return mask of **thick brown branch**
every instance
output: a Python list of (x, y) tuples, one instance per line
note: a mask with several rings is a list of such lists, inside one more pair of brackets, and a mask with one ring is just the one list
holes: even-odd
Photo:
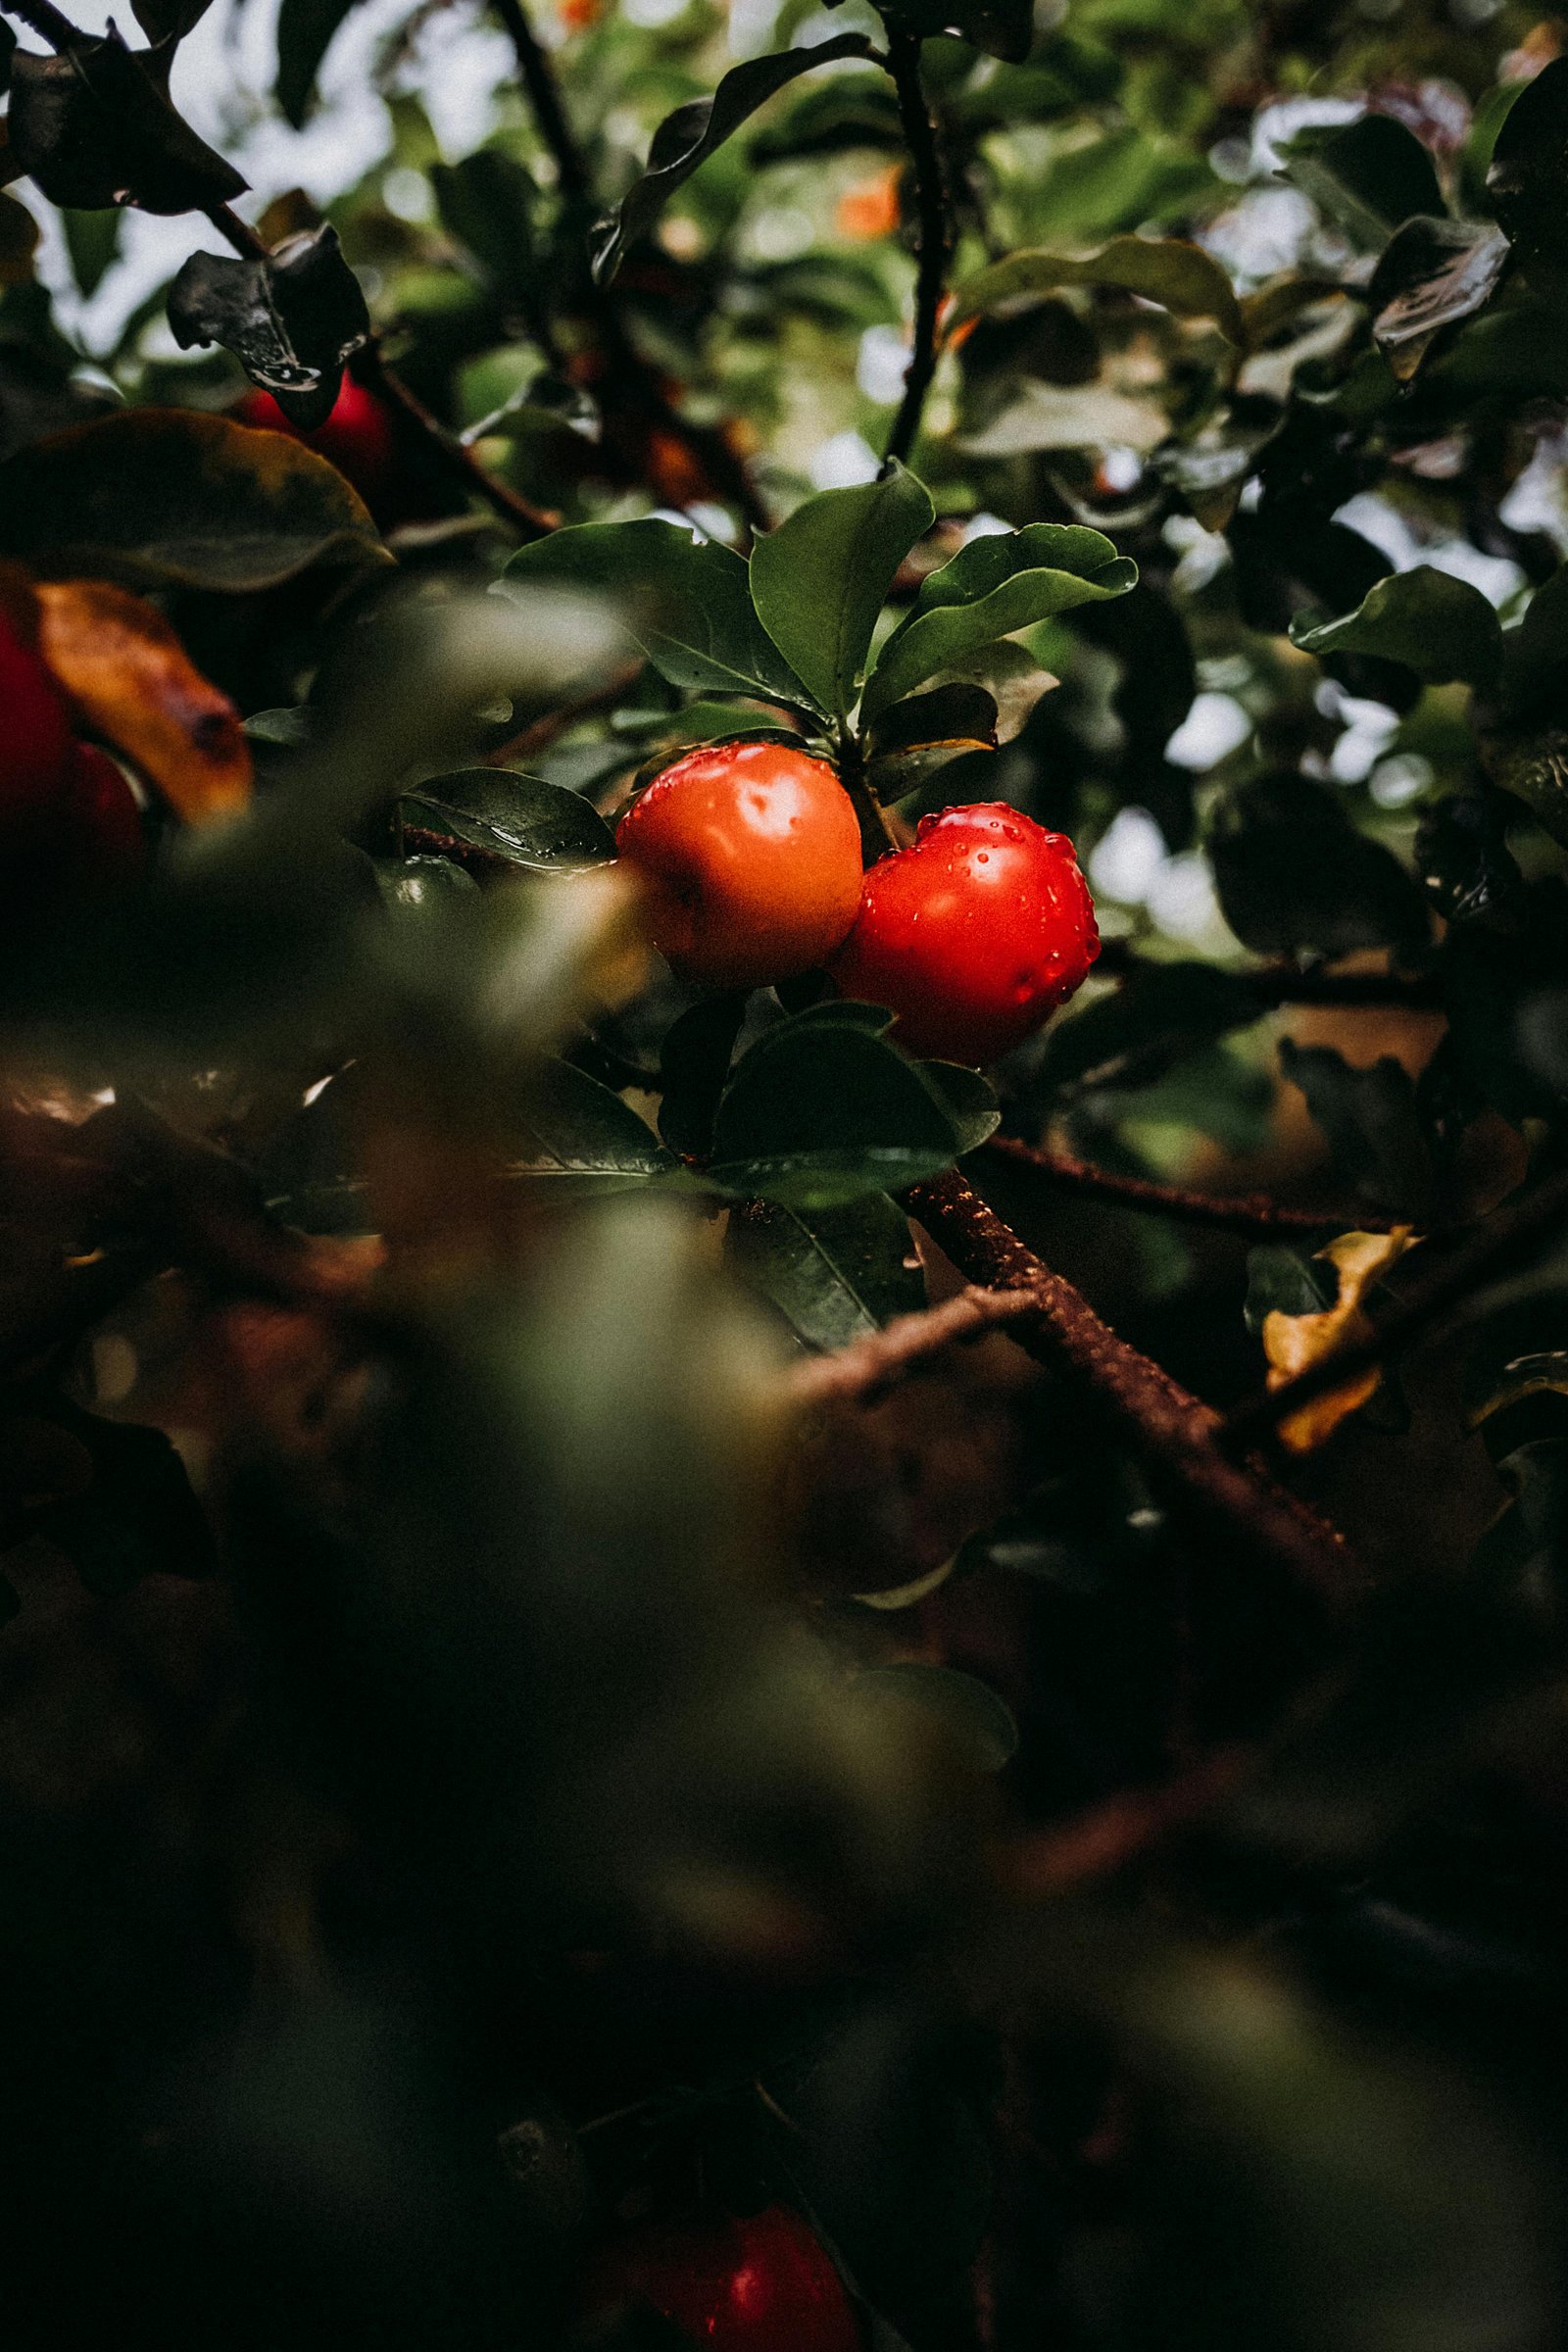
[(1040, 1362), (1074, 1373), (1151, 1462), (1164, 1469), (1200, 1508), (1253, 1551), (1285, 1566), (1299, 1585), (1330, 1603), (1343, 1603), (1358, 1583), (1355, 1564), (1340, 1533), (1275, 1481), (1260, 1462), (1235, 1460), (1219, 1443), (1220, 1417), (1156, 1364), (1110, 1331), (1072, 1285), (1047, 1267), (955, 1170), (911, 1188), (906, 1200), (911, 1211), (971, 1284), (1025, 1294), (1039, 1312), (1013, 1325), (1013, 1335)]
[(1027, 1293), (970, 1288), (925, 1311), (902, 1316), (832, 1354), (807, 1360), (794, 1367), (786, 1377), (789, 1400), (808, 1409), (840, 1402), (870, 1402), (953, 1345), (970, 1342), (995, 1329), (1034, 1316), (1039, 1310)]
[(1102, 1169), (1065, 1152), (1043, 1150), (1011, 1137), (996, 1136), (982, 1150), (1040, 1178), (1052, 1189), (1111, 1206), (1165, 1216), (1253, 1238), (1285, 1233), (1319, 1236), (1346, 1230), (1386, 1231), (1391, 1220), (1364, 1209), (1323, 1212), (1280, 1204), (1265, 1195), (1212, 1196)]
[(1423, 1245), (1421, 1259), (1430, 1263), (1428, 1253), (1444, 1252), (1426, 1278), (1378, 1320), (1370, 1336), (1324, 1356), (1293, 1380), (1236, 1409), (1223, 1426), (1222, 1441), (1233, 1452), (1257, 1444), (1301, 1406), (1387, 1362), (1415, 1340), (1428, 1333), (1508, 1260), (1568, 1216), (1568, 1167), (1562, 1167), (1503, 1202), (1466, 1243), (1455, 1246), (1434, 1241)]

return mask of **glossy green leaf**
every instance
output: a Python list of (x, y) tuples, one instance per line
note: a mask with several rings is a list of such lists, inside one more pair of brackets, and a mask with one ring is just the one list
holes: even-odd
[(1486, 305), (1498, 284), (1509, 254), (1506, 239), (1491, 224), (1418, 217), (1404, 222), (1384, 251), (1368, 290), (1375, 340), (1401, 380), (1411, 375), (1438, 330), (1471, 317)]
[(763, 627), (819, 705), (836, 716), (845, 716), (856, 699), (874, 627), (901, 564), (935, 519), (933, 503), (922, 482), (897, 463), (886, 476), (858, 486), (821, 492), (804, 502), (778, 528), (758, 538), (750, 559), (751, 597)]
[(1000, 1127), (1001, 1111), (994, 1086), (981, 1072), (966, 1065), (937, 1060), (924, 1060), (918, 1065), (927, 1083), (945, 1106), (954, 1125), (956, 1152), (961, 1155), (977, 1149)]
[(448, 841), (484, 852), (510, 864), (542, 871), (577, 871), (614, 856), (613, 834), (592, 805), (575, 792), (513, 770), (479, 767), (431, 777), (398, 801), (397, 815), (404, 832), (422, 850)]
[(531, 1079), (521, 1107), (516, 1148), (507, 1167), (510, 1176), (570, 1188), (574, 1197), (596, 1197), (638, 1187), (673, 1173), (678, 1163), (635, 1111), (612, 1091), (567, 1062), (549, 1062)]
[(598, 226), (591, 263), (596, 278), (605, 283), (616, 273), (627, 248), (645, 235), (669, 197), (771, 96), (810, 69), (851, 57), (869, 58), (876, 54), (864, 34), (849, 31), (812, 47), (783, 51), (745, 61), (724, 74), (713, 93), (680, 106), (660, 124), (651, 146), (647, 169), (617, 209)]
[(912, 609), (885, 645), (864, 690), (863, 712), (868, 719), (880, 714), (938, 671), (979, 646), (1085, 604), (1122, 595), (1137, 581), (1137, 564), (1116, 555), (1113, 544), (1099, 531), (1075, 525), (1036, 524), (1019, 531), (977, 538), (923, 582)]
[(1357, 654), (1401, 663), (1430, 683), (1461, 681), (1486, 688), (1495, 682), (1501, 656), (1501, 633), (1495, 611), (1479, 588), (1429, 565), (1420, 565), (1378, 582), (1354, 612), (1321, 624), (1292, 623), (1292, 639), (1301, 649), (1317, 655)]
[(1179, 317), (1212, 319), (1231, 343), (1244, 341), (1242, 315), (1231, 280), (1218, 263), (1200, 247), (1180, 238), (1115, 237), (1094, 253), (1076, 258), (1034, 248), (1015, 253), (984, 270), (957, 288), (950, 325), (1010, 306), (1032, 302), (1068, 285), (1117, 288), (1156, 303)]
[(728, 1260), (745, 1281), (770, 1300), (809, 1346), (831, 1351), (877, 1329), (894, 1315), (918, 1311), (925, 1299), (924, 1276), (913, 1249), (907, 1217), (885, 1193), (869, 1193), (858, 1200), (833, 1209), (792, 1209), (760, 1202), (731, 1216), (726, 1247)]
[(951, 1114), (915, 1065), (882, 1035), (891, 1017), (878, 1008), (829, 1004), (793, 1016), (768, 1032), (743, 1057), (717, 1109), (708, 1179), (723, 1192), (808, 1210), (834, 1207), (871, 1193), (896, 1191), (952, 1163), (959, 1144)]
[(202, 412), (133, 409), (52, 437), (0, 466), (0, 550), (55, 576), (110, 576), (136, 586), (176, 586), (234, 592), (273, 587), (317, 564), (365, 564), (387, 560), (372, 522), (358, 495), (327, 462), (286, 435), (261, 433)]
[(796, 706), (810, 703), (808, 691), (758, 620), (751, 602), (746, 563), (729, 549), (697, 537), (684, 525), (651, 517), (627, 523), (573, 525), (518, 551), (509, 564), (507, 578), (523, 583), (544, 581), (600, 593), (613, 600), (648, 659), (672, 684), (701, 692), (755, 695)]

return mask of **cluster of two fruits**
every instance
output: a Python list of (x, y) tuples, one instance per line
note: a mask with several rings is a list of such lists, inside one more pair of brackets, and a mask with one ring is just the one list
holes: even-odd
[(753, 989), (823, 968), (845, 998), (887, 1006), (897, 1017), (896, 1036), (911, 1053), (971, 1064), (987, 1063), (1025, 1041), (1082, 984), (1100, 949), (1092, 903), (1069, 841), (1003, 804), (956, 807), (921, 820), (912, 845), (862, 869), (860, 828), (853, 805), (832, 765), (785, 743), (736, 742), (693, 752), (664, 770), (636, 798), (617, 829), (618, 853), (643, 886), (650, 937), (681, 977), (710, 987)]

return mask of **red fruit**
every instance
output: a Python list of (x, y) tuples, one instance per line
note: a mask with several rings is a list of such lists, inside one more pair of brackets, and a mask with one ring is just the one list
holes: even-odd
[(784, 743), (731, 743), (691, 752), (661, 774), (632, 804), (617, 828), (617, 850), (644, 886), (650, 937), (680, 975), (715, 987), (750, 988), (793, 976), (825, 962), (855, 922), (862, 883), (858, 819), (832, 766)]
[(12, 615), (0, 609), (0, 825), (35, 819), (51, 806), (73, 748), (73, 734), (65, 701), (41, 657)]
[(596, 2317), (640, 2300), (650, 2305), (699, 2345), (714, 2352), (864, 2352), (861, 2331), (834, 2265), (803, 2220), (787, 2207), (774, 2206), (750, 2219), (720, 2219), (640, 2230), (604, 2251), (593, 2268), (587, 2286), (585, 2317)]
[(106, 753), (94, 746), (74, 744), (60, 785), (59, 821), (62, 876), (70, 887), (91, 891), (123, 887), (135, 879), (145, 860), (145, 837), (140, 808), (122, 770)]
[(321, 426), (307, 435), (298, 431), (269, 393), (253, 389), (240, 400), (232, 413), (241, 423), (290, 433), (329, 461), (354, 486), (373, 513), (386, 503), (397, 483), (399, 468), (396, 428), (392, 416), (375, 395), (346, 375), (329, 417)]
[(1100, 950), (1093, 904), (1070, 842), (1003, 804), (952, 808), (921, 820), (913, 846), (881, 860), (865, 874), (859, 918), (829, 969), (845, 997), (889, 1006), (898, 1014), (898, 1040), (915, 1054), (974, 1064), (990, 1062), (1030, 1036), (1081, 985)]

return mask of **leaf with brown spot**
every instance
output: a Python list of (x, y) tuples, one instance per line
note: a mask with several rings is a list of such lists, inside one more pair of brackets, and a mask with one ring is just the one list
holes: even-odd
[[(1333, 1305), (1318, 1313), (1293, 1314), (1277, 1308), (1267, 1314), (1260, 1331), (1269, 1364), (1267, 1388), (1275, 1390), (1339, 1348), (1370, 1336), (1372, 1325), (1360, 1301), (1368, 1289), (1416, 1240), (1410, 1226), (1400, 1226), (1388, 1233), (1351, 1232), (1342, 1236), (1316, 1254), (1336, 1268), (1340, 1292)], [(1382, 1377), (1376, 1368), (1303, 1405), (1280, 1424), (1279, 1437), (1292, 1451), (1306, 1452), (1318, 1447), (1346, 1418), (1370, 1400)]]
[(250, 428), (219, 416), (147, 407), (127, 410), (37, 442), (0, 466), (0, 551), (56, 579), (110, 575), (139, 587), (179, 585), (240, 594), (277, 586), (318, 564), (358, 564), (388, 561), (368, 512), (335, 467), (288, 434)]
[(102, 580), (39, 583), (40, 650), (78, 714), (132, 761), (186, 822), (199, 823), (229, 813), (249, 801), (252, 784), (252, 758), (236, 707), (196, 669), (169, 623), (144, 600)]

